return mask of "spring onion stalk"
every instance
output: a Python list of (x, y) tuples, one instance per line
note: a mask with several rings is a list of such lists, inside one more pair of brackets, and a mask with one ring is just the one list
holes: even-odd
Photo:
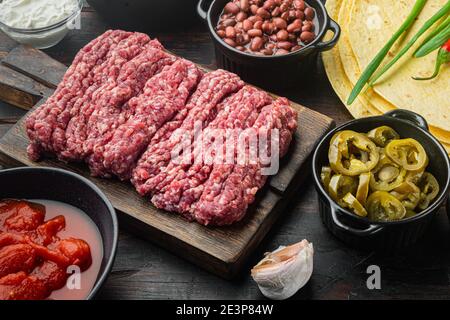
[(449, 38), (450, 40), (450, 23), (449, 23), (444, 30), (443, 30), (420, 48), (420, 50), (418, 50), (414, 56), (417, 58), (423, 57), (434, 51), (439, 48), (444, 44), (446, 43)]
[(388, 53), (391, 48), (403, 33), (410, 29), (418, 15), (420, 14), (427, 1), (428, 0), (417, 0), (412, 10), (406, 19), (400, 27), (375, 57), (369, 64), (362, 74), (358, 81), (354, 87), (348, 99), (347, 104), (352, 104), (357, 97), (365, 86), (369, 79), (375, 72)]
[(450, 0), (440, 10), (428, 20), (424, 24), (420, 29), (406, 45), (402, 49), (394, 58), (377, 73), (374, 76), (369, 82), (369, 86), (373, 86), (378, 79), (385, 73), (405, 54), (415, 43), (433, 24), (446, 15), (450, 12)]
[(428, 42), (434, 37), (438, 34), (443, 30), (444, 30), (447, 25), (450, 24), (450, 15), (449, 13), (445, 19), (444, 19), (442, 23), (441, 22), (437, 28), (436, 28), (431, 32), (429, 34), (422, 43), (416, 50), (414, 53), (414, 57), (416, 57), (417, 52)]

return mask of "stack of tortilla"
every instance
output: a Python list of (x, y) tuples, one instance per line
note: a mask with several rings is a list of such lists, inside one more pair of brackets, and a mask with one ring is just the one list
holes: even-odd
[[(450, 155), (450, 66), (444, 65), (441, 69), (440, 75), (432, 81), (413, 81), (412, 76), (424, 77), (433, 74), (436, 58), (436, 51), (423, 58), (418, 59), (411, 57), (414, 51), (427, 34), (421, 37), (412, 49), (371, 88), (363, 91), (351, 106), (346, 103), (352, 89), (363, 71), (375, 56), (405, 20), (414, 5), (415, 0), (403, 0), (399, 1), (385, 0), (327, 0), (326, 6), (331, 17), (340, 24), (342, 31), (341, 39), (333, 50), (323, 53), (323, 60), (327, 74), (334, 89), (351, 114), (356, 118), (378, 115), (399, 108), (413, 111), (423, 116), (428, 122), (432, 133), (443, 145)], [(431, 16), (444, 6), (447, 0), (428, 1), (413, 27), (404, 36), (399, 39), (386, 58), (382, 65), (386, 63), (397, 53)]]

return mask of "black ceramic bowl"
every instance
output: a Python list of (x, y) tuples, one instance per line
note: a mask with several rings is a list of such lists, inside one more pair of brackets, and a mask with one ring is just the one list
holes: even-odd
[[(208, 11), (204, 11), (209, 0), (200, 0), (198, 4), (198, 12), (201, 17), (207, 21), (210, 33), (215, 46), (216, 58), (218, 67), (228, 70), (237, 74), (245, 81), (262, 87), (268, 89), (281, 89), (293, 86), (303, 80), (310, 78), (316, 63), (318, 53), (333, 48), (337, 42), (340, 36), (340, 28), (338, 24), (329, 17), (325, 8), (321, 1), (317, 0), (307, 0), (306, 3), (315, 9), (319, 25), (317, 35), (315, 40), (303, 48), (297, 51), (288, 54), (276, 56), (261, 56), (248, 53), (244, 53), (228, 45), (214, 31), (225, 4), (231, 0), (214, 0), (211, 4)], [(333, 38), (325, 43), (322, 40), (328, 30), (332, 30), (334, 34)]]
[(10, 198), (21, 199), (42, 199), (58, 201), (69, 204), (78, 208), (85, 212), (94, 222), (98, 228), (102, 237), (103, 245), (103, 257), (96, 282), (87, 299), (92, 299), (105, 281), (110, 272), (114, 262), (118, 239), (118, 224), (115, 211), (111, 204), (104, 194), (93, 183), (81, 176), (71, 172), (59, 169), (51, 168), (27, 168), (21, 168), (9, 169), (0, 171), (0, 199)]
[[(357, 247), (369, 249), (378, 249), (384, 252), (393, 252), (413, 244), (424, 234), (430, 222), (447, 198), (450, 186), (450, 165), (448, 155), (440, 143), (429, 133), (426, 121), (420, 115), (404, 110), (395, 110), (384, 115), (354, 120), (340, 126), (328, 133), (320, 142), (313, 156), (312, 167), (315, 186), (318, 193), (321, 218), (328, 229), (338, 238), (350, 245)], [(425, 148), (430, 160), (427, 170), (433, 174), (439, 182), (440, 190), (438, 196), (428, 208), (412, 217), (398, 221), (390, 222), (373, 222), (366, 218), (362, 218), (339, 206), (328, 194), (322, 186), (320, 176), (322, 166), (329, 164), (328, 157), (328, 151), (331, 138), (337, 131), (346, 130), (351, 130), (359, 132), (366, 132), (383, 124), (391, 127), (398, 132), (400, 136), (404, 138), (408, 137), (416, 139)]]
[(156, 0), (88, 0), (87, 2), (106, 20), (111, 27), (134, 31), (150, 32), (151, 31), (172, 31), (185, 29), (187, 25), (190, 25), (197, 21), (196, 10), (196, 6), (197, 0), (166, 0), (162, 1)]

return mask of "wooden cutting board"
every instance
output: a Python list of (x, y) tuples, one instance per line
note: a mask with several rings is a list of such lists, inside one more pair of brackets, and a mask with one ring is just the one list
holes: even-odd
[[(292, 104), (299, 114), (299, 126), (288, 154), (281, 162), (278, 174), (272, 177), (264, 188), (258, 193), (256, 201), (250, 208), (243, 221), (228, 227), (207, 227), (187, 221), (177, 215), (156, 209), (149, 200), (138, 195), (131, 184), (118, 181), (90, 177), (86, 165), (67, 164), (51, 159), (36, 163), (29, 160), (25, 151), (29, 142), (24, 129), (25, 115), (0, 141), (0, 151), (11, 166), (21, 165), (58, 167), (76, 172), (90, 179), (100, 187), (118, 211), (121, 225), (141, 236), (164, 247), (194, 263), (214, 273), (226, 278), (232, 278), (242, 267), (246, 259), (259, 244), (288, 204), (295, 196), (303, 180), (309, 173), (309, 157), (320, 137), (334, 126), (333, 120), (321, 114), (297, 104)], [(18, 46), (5, 56), (0, 65), (0, 99), (25, 109), (35, 108), (51, 94), (66, 71), (66, 67), (38, 50), (22, 46)]]

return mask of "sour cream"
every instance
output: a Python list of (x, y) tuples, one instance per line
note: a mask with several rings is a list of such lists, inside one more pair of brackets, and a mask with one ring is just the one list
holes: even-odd
[(79, 9), (78, 0), (4, 0), (0, 2), (0, 21), (4, 24), (10, 27), (24, 29), (34, 29), (47, 27), (55, 24), (63, 20), (71, 15)]

